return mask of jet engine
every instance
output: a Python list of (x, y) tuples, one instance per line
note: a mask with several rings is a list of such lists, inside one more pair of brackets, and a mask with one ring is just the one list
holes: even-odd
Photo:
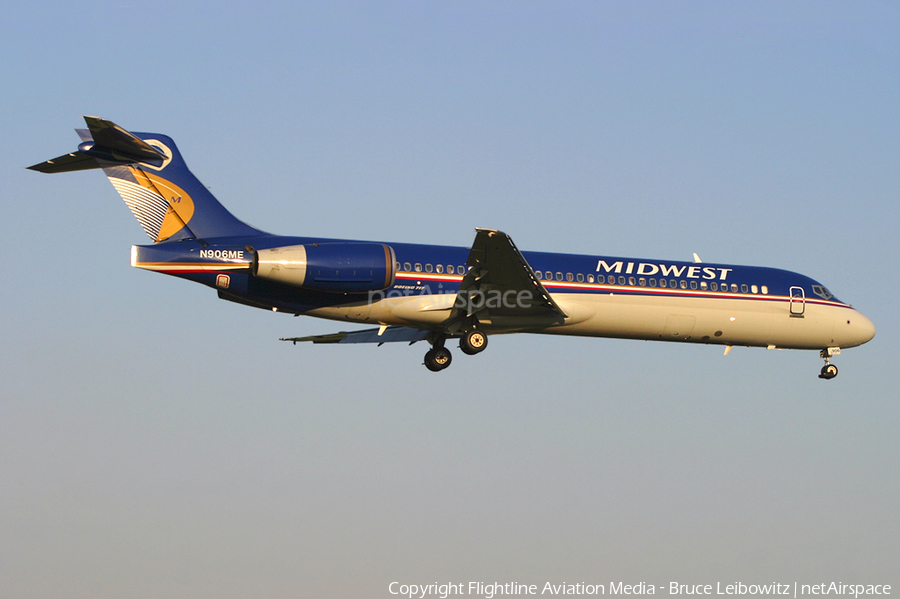
[(383, 290), (394, 284), (396, 255), (390, 246), (372, 243), (343, 243), (339, 242), (288, 246), (256, 250), (251, 272), (259, 278), (302, 288), (335, 293), (356, 293)]

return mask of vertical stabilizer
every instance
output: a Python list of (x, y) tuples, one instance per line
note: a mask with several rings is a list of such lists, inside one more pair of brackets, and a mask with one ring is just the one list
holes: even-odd
[(162, 134), (128, 132), (110, 121), (94, 117), (84, 117), (89, 129), (76, 130), (82, 140), (77, 151), (28, 168), (42, 172), (53, 173), (96, 168), (102, 168), (118, 192), (150, 238), (156, 243), (169, 240), (256, 235), (263, 233), (235, 218), (189, 170), (173, 140)]

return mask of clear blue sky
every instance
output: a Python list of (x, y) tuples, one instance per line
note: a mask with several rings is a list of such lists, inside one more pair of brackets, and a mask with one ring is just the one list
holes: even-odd
[[(50, 1), (0, 7), (3, 215), (0, 224), (6, 267), (0, 295), (0, 598), (387, 597), (390, 581), (650, 582), (845, 582), (900, 585), (900, 459), (897, 350), (898, 244), (900, 173), (900, 9), (895, 3), (775, 2), (530, 2), (80, 3)], [(877, 338), (838, 357), (839, 378), (821, 382), (817, 353), (699, 346), (591, 339), (498, 336), (478, 358), (462, 357), (438, 376), (421, 367), (424, 346), (288, 346), (277, 338), (335, 331), (336, 324), (255, 310), (220, 301), (209, 289), (129, 267), (129, 248), (148, 239), (106, 179), (98, 171), (46, 177), (22, 168), (75, 148), (83, 114), (102, 116), (132, 130), (163, 132), (175, 138), (193, 171), (240, 219), (275, 233), (468, 245), (477, 226), (504, 229), (522, 249), (703, 260), (780, 267), (817, 278), (876, 322)]]

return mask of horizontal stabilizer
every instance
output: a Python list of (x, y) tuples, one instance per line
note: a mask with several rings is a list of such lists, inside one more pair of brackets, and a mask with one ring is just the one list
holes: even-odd
[(282, 338), (281, 341), (302, 342), (325, 343), (370, 343), (401, 342), (405, 341), (413, 343), (424, 339), (431, 333), (427, 330), (396, 326), (383, 329), (367, 329), (356, 331), (292, 338)]
[[(97, 168), (119, 164), (129, 164), (144, 163), (159, 167), (167, 159), (166, 155), (135, 135), (127, 131), (110, 121), (96, 117), (84, 116), (90, 132), (89, 140), (80, 145), (78, 152), (68, 154), (28, 167), (31, 170), (46, 173), (56, 173)], [(98, 160), (108, 163), (102, 165)]]
[(125, 158), (135, 162), (161, 163), (166, 159), (166, 155), (135, 135), (129, 132), (110, 121), (97, 117), (84, 116), (85, 120), (91, 133), (96, 149), (101, 148), (115, 154), (119, 154)]
[(71, 153), (28, 167), (28, 169), (40, 172), (53, 174), (56, 173), (91, 169), (100, 168), (100, 165), (94, 157), (79, 152), (77, 153)]

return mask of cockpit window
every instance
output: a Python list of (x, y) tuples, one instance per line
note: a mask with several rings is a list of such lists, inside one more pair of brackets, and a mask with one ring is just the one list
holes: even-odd
[(812, 289), (815, 294), (827, 300), (835, 296), (832, 295), (828, 289), (823, 286), (819, 285), (812, 285)]

